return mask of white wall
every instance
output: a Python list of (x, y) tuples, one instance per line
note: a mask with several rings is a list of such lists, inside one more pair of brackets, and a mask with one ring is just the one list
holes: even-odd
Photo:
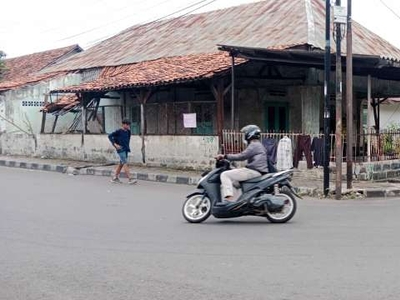
[[(59, 87), (77, 84), (81, 82), (81, 74), (72, 74), (41, 82), (37, 84), (23, 87), (15, 90), (11, 90), (3, 93), (5, 108), (4, 116), (11, 122), (5, 122), (5, 126), (1, 125), (5, 128), (5, 132), (21, 132), (21, 130), (17, 128), (17, 126), (21, 128), (25, 131), (30, 132), (30, 125), (32, 128), (33, 133), (39, 133), (41, 128), (42, 115), (39, 111), (43, 104), (44, 98), (44, 94), (48, 93), (53, 89)], [(59, 118), (57, 125), (57, 131), (62, 132), (68, 128), (73, 119), (74, 115), (72, 114), (67, 114)], [(46, 126), (46, 130), (50, 132), (55, 117), (51, 114), (47, 114)], [(56, 101), (56, 96), (52, 95), (52, 100)], [(24, 106), (23, 103), (28, 104), (28, 106)]]
[(380, 127), (381, 129), (385, 129), (389, 126), (393, 124), (397, 125), (399, 129), (400, 127), (400, 103), (395, 103), (397, 104), (384, 104), (380, 105)]
[(6, 121), (4, 120), (5, 114), (5, 96), (0, 94), (0, 133), (4, 132), (6, 129)]
[[(13, 134), (5, 133), (0, 135), (0, 154), (20, 155), (29, 156), (78, 160), (94, 161), (99, 162), (118, 162), (114, 149), (110, 144), (107, 135), (84, 135), (84, 143), (82, 146), (82, 135), (78, 134), (39, 134), (36, 139), (37, 141), (36, 146), (34, 138), (25, 134)], [(214, 136), (147, 136), (145, 139), (147, 164), (151, 166), (164, 166), (177, 168), (202, 169), (213, 166), (215, 162), (213, 158), (218, 153), (218, 138)], [(131, 141), (131, 147), (132, 153), (130, 157), (130, 163), (142, 163), (141, 144), (142, 142), (140, 136), (132, 136)]]

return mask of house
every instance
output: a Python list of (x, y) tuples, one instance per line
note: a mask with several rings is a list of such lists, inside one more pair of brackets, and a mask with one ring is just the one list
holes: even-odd
[(54, 72), (40, 73), (43, 69), (72, 56), (83, 50), (77, 45), (74, 45), (66, 47), (22, 56), (5, 60), (5, 71), (0, 83), (0, 132), (14, 132), (36, 134), (40, 132), (41, 117), (38, 113), (39, 109), (44, 105), (44, 94), (48, 94), (51, 89), (80, 82), (82, 82), (72, 78), (76, 75), (67, 75), (67, 72)]
[[(114, 160), (113, 152), (104, 136), (89, 134), (89, 121), (97, 120), (106, 134), (118, 126), (123, 116), (132, 119), (133, 162), (144, 161), (149, 164), (197, 168), (213, 165), (213, 157), (227, 141), (223, 141), (223, 129), (237, 129), (248, 123), (257, 123), (264, 131), (299, 132), (318, 135), (323, 119), (323, 65), (325, 42), (324, 34), (325, 22), (325, 2), (321, 0), (266, 0), (259, 2), (198, 14), (133, 26), (87, 50), (46, 68), (46, 72), (97, 72), (98, 76), (91, 81), (52, 89), (50, 94), (57, 98), (65, 94), (76, 94), (82, 107), (74, 111), (75, 129), (81, 135), (63, 135), (41, 134), (38, 151), (57, 157), (64, 156), (75, 158)], [(400, 50), (357, 23), (353, 21), (354, 84), (355, 128), (360, 128), (361, 99), (365, 99), (370, 88), (374, 99), (400, 96)], [(196, 114), (196, 128), (185, 127), (184, 114)], [(3, 142), (3, 148), (13, 152), (12, 146)], [(56, 129), (48, 132), (61, 132)]]

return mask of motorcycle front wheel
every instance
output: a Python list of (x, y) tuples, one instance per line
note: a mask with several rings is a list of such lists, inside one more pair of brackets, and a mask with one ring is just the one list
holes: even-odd
[(182, 212), (183, 216), (188, 222), (193, 223), (200, 223), (206, 220), (210, 216), (211, 212), (211, 200), (207, 197), (202, 194), (197, 194), (188, 198), (184, 203), (182, 208)]
[(284, 201), (284, 206), (280, 211), (276, 212), (271, 212), (267, 211), (266, 214), (266, 218), (272, 223), (284, 223), (290, 220), (295, 215), (297, 207), (297, 204), (295, 199), (291, 192), (286, 190), (284, 191), (280, 191), (279, 195), (278, 193), (273, 196), (276, 197)]

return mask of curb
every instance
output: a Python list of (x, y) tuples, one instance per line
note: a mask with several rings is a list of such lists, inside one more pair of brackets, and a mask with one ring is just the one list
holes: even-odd
[[(192, 185), (196, 185), (200, 178), (201, 177), (196, 177), (180, 176), (164, 174), (156, 173), (131, 172), (132, 177), (139, 180), (148, 181), (168, 183), (181, 184)], [(79, 175), (83, 175), (102, 176), (111, 177), (113, 173), (113, 170), (94, 168), (83, 169), (79, 170)], [(121, 177), (124, 178), (125, 174), (121, 172)]]
[[(10, 160), (0, 160), (0, 167), (19, 168), (24, 169), (55, 172), (62, 173), (66, 173), (70, 175), (83, 175), (102, 176), (111, 177), (113, 172), (107, 169), (93, 168), (78, 169), (64, 165), (48, 164), (34, 163)], [(180, 184), (192, 185), (196, 185), (200, 178), (201, 177), (196, 177), (180, 176), (164, 174), (151, 173), (131, 172), (133, 178), (140, 180), (158, 182)], [(122, 172), (121, 176), (123, 179), (126, 175)]]
[(8, 160), (0, 160), (0, 166), (13, 168), (17, 168), (34, 170), (49, 171), (61, 173), (66, 173), (68, 168), (66, 165), (45, 164), (36, 163), (24, 162)]
[[(112, 177), (112, 170), (97, 168), (90, 168), (78, 169), (64, 165), (35, 163), (11, 160), (4, 160), (0, 160), (0, 167), (18, 168), (23, 169), (46, 171), (61, 173), (65, 173), (71, 175), (86, 175)], [(201, 177), (197, 176), (192, 177), (188, 176), (181, 176), (158, 173), (153, 173), (131, 172), (133, 178), (140, 180), (156, 182), (191, 185), (197, 185), (197, 183)], [(355, 189), (351, 192), (361, 193), (365, 198), (381, 198), (400, 197), (400, 188), (389, 188), (385, 189)], [(318, 197), (322, 194), (320, 190), (316, 188), (304, 187), (295, 187), (295, 192), (302, 196)], [(126, 174), (121, 174), (122, 178)]]
[(400, 189), (394, 188), (389, 188), (384, 190), (378, 189), (367, 189), (363, 190), (363, 192), (366, 198), (382, 198), (399, 197), (400, 195)]

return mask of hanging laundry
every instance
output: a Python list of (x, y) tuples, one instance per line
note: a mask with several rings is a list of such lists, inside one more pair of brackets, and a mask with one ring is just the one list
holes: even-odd
[(321, 137), (314, 137), (311, 146), (311, 150), (313, 153), (314, 162), (314, 166), (318, 167), (319, 166), (323, 166), (323, 138)]
[(277, 144), (278, 144), (276, 140), (271, 138), (266, 138), (262, 140), (262, 144), (263, 144), (267, 151), (268, 160), (274, 165), (276, 164), (277, 150)]
[(292, 144), (292, 142), (290, 138), (286, 136), (285, 136), (279, 141), (277, 149), (277, 163), (276, 167), (279, 171), (293, 168)]
[(307, 162), (307, 167), (308, 169), (312, 169), (313, 167), (311, 155), (311, 139), (310, 135), (300, 135), (298, 138), (297, 145), (295, 150), (294, 159), (294, 167), (298, 169), (298, 163), (300, 162), (298, 161), (302, 159), (303, 152)]

